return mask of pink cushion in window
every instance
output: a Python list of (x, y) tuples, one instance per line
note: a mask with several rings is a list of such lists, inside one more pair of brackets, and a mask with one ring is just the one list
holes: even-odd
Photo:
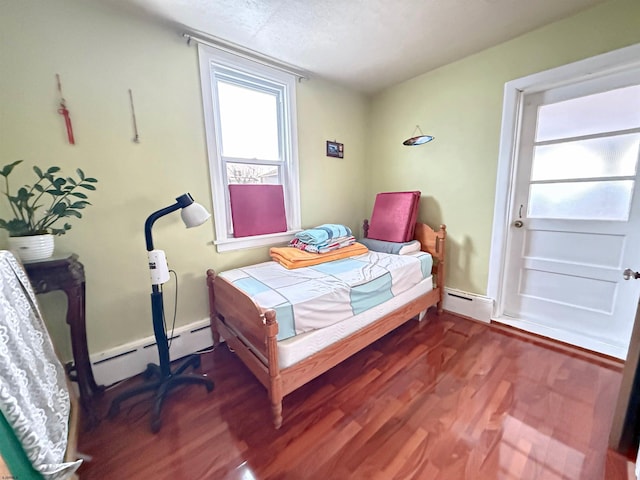
[(242, 237), (287, 231), (287, 227), (283, 191), (282, 185), (229, 184), (230, 200), (234, 237)]

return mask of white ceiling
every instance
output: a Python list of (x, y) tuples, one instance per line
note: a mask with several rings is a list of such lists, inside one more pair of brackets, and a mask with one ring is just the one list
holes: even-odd
[(140, 13), (170, 24), (180, 31), (204, 33), (263, 54), (366, 93), (374, 93), (384, 88), (487, 48), (559, 19), (569, 16), (605, 0), (282, 0), (100, 0), (132, 13)]

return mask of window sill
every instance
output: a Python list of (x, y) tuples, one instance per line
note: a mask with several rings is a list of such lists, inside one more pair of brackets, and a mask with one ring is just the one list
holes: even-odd
[(289, 242), (299, 230), (289, 230), (291, 231), (271, 234), (237, 238), (229, 238), (214, 242), (219, 253), (236, 250), (266, 246), (275, 246), (281, 244), (285, 244)]

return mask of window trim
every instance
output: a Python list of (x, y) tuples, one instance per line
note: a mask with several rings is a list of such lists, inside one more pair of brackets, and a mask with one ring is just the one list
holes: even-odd
[[(198, 44), (200, 75), (206, 139), (215, 230), (215, 244), (218, 252), (286, 243), (301, 229), (301, 218), (297, 140), (296, 77), (292, 74), (234, 55), (207, 45)], [(247, 74), (256, 76), (283, 86), (284, 115), (283, 176), (283, 184), (285, 192), (285, 203), (288, 232), (237, 238), (229, 235), (227, 227), (230, 222), (230, 215), (227, 208), (228, 198), (225, 181), (226, 173), (222, 169), (221, 151), (218, 146), (218, 111), (214, 104), (215, 85), (212, 70), (215, 65), (228, 69), (235, 69)]]

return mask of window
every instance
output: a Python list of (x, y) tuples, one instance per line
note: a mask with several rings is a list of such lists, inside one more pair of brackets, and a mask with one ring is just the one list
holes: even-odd
[[(640, 84), (605, 91), (540, 105), (537, 110), (536, 129), (533, 150), (527, 217), (532, 218), (554, 218), (559, 219), (627, 221), (629, 217), (640, 149)], [(553, 95), (551, 89), (547, 95)]]
[[(287, 242), (300, 227), (296, 117), (295, 112), (295, 76), (271, 67), (203, 45), (199, 45), (201, 82), (215, 221), (216, 243), (218, 252)], [(282, 185), (286, 212), (287, 232), (238, 238), (234, 238), (228, 187), (232, 184), (259, 184)]]

